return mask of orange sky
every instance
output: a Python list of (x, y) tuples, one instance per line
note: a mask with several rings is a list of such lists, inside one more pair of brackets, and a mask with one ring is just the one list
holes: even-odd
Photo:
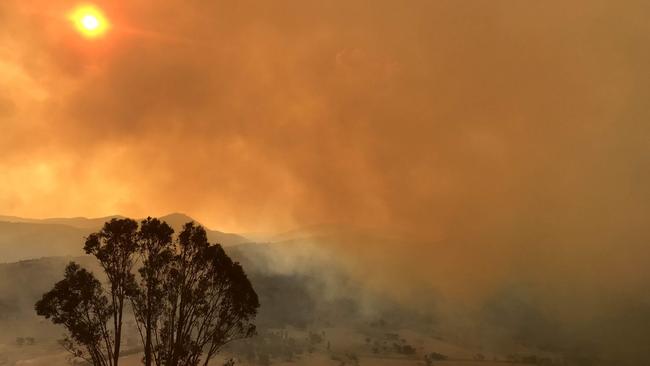
[(0, 206), (2, 213), (32, 217), (122, 214), (136, 216), (181, 211), (192, 215), (212, 227), (235, 231), (272, 231), (325, 222), (375, 226), (414, 232), (430, 240), (467, 227), (528, 227), (541, 222), (578, 232), (591, 225), (611, 225), (613, 231), (638, 227), (648, 211), (648, 96), (647, 3), (638, 0), (619, 5), (602, 1), (537, 2), (501, 1), (286, 1), (187, 2), (99, 1), (113, 27), (101, 40), (81, 38), (65, 16), (77, 2), (4, 0), (0, 6), (0, 147)]
[(111, 22), (110, 32), (95, 40), (82, 38), (66, 17), (77, 1), (1, 0), (0, 13), (0, 214), (34, 217), (127, 215), (138, 217), (184, 211), (213, 229), (242, 232), (279, 231), (323, 222), (380, 228), (400, 241), (361, 243), (353, 239), (339, 243), (364, 278), (379, 283), (407, 280), (462, 293), (486, 292), (510, 281), (532, 281), (551, 304), (571, 309), (572, 316), (630, 294), (648, 293), (650, 242), (650, 92), (649, 1), (618, 1), (306, 0), (168, 1), (97, 1)]

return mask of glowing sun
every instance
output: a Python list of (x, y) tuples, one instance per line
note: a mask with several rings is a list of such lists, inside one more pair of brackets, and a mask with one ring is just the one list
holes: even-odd
[(83, 36), (87, 38), (96, 38), (105, 34), (110, 27), (108, 20), (100, 9), (92, 5), (82, 5), (72, 10), (69, 15), (69, 18), (73, 23), (75, 27), (81, 34)]

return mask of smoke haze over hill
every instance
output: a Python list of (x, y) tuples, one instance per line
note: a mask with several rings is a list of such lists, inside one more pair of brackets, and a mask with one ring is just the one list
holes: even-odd
[[(521, 323), (533, 318), (558, 330), (559, 343), (612, 345), (605, 351), (632, 362), (650, 357), (644, 350), (650, 318), (650, 168), (650, 94), (649, 3), (641, 1), (518, 2), (514, 1), (278, 1), (241, 0), (235, 3), (200, 1), (106, 1), (104, 5), (115, 26), (113, 35), (90, 45), (79, 40), (60, 17), (75, 1), (7, 0), (0, 2), (0, 191), (1, 214), (25, 217), (100, 217), (117, 214), (136, 217), (184, 211), (212, 229), (241, 233), (281, 233), (321, 224), (337, 229), (281, 238), (308, 254), (286, 262), (295, 265), (313, 253), (334, 258), (362, 284), (416, 309), (428, 309), (436, 301), (451, 320), (456, 308), (476, 315), (489, 306), (493, 319), (511, 311), (494, 299), (503, 297), (522, 304)], [(523, 327), (528, 334), (544, 326)]]

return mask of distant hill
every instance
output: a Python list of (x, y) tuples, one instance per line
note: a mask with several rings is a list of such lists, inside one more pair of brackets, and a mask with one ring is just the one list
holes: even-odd
[(94, 230), (90, 229), (74, 227), (65, 225), (44, 223), (8, 222), (0, 222), (0, 263), (14, 262), (20, 260), (53, 256), (69, 255), (74, 256), (83, 254), (83, 239)]
[[(262, 307), (258, 318), (259, 324), (274, 327), (289, 325), (303, 327), (316, 320), (323, 322), (343, 322), (361, 318), (359, 301), (367, 302), (370, 295), (365, 294), (333, 257), (316, 247), (316, 243), (326, 248), (330, 240), (337, 240), (344, 233), (337, 229), (315, 230), (311, 229), (279, 236), (271, 243), (266, 244), (254, 243), (242, 236), (211, 230), (207, 231), (209, 241), (221, 243), (232, 258), (242, 264), (258, 293)], [(33, 304), (37, 298), (61, 277), (66, 263), (73, 259), (100, 273), (93, 258), (82, 254), (83, 239), (92, 232), (99, 230), (105, 221), (116, 216), (93, 219), (82, 218), (37, 220), (9, 217), (2, 217), (13, 222), (0, 222), (0, 330), (3, 320), (33, 317)], [(187, 222), (194, 221), (191, 217), (178, 213), (160, 217), (177, 231)], [(384, 301), (373, 298), (372, 303), (376, 306)]]
[[(100, 230), (104, 223), (110, 219), (123, 217), (116, 215), (98, 218), (86, 218), (82, 217), (66, 218), (31, 219), (12, 216), (0, 216), (0, 263), (15, 262), (21, 260), (55, 256), (75, 256), (82, 255), (84, 238), (93, 232)], [(249, 242), (247, 238), (239, 235), (212, 230), (206, 228), (207, 235), (210, 242), (229, 246)], [(176, 232), (180, 231), (185, 223), (196, 220), (186, 215), (178, 213), (173, 213), (159, 218), (173, 227)]]
[(231, 233), (226, 233), (219, 231), (209, 229), (196, 220), (182, 213), (174, 213), (159, 217), (159, 219), (166, 222), (177, 232), (181, 231), (184, 224), (188, 222), (193, 221), (205, 227), (206, 229), (208, 240), (212, 243), (217, 243), (228, 246), (249, 242), (252, 241), (240, 235)]
[[(347, 317), (352, 318), (358, 314), (348, 305), (341, 307), (339, 298), (333, 297), (332, 292), (324, 290), (332, 284), (333, 279), (342, 276), (334, 266), (328, 265), (315, 258), (310, 259), (308, 265), (296, 270), (288, 270), (281, 259), (289, 256), (288, 247), (263, 244), (248, 243), (224, 248), (231, 257), (242, 264), (258, 295), (262, 305), (258, 318), (258, 325), (276, 327), (289, 325), (302, 327), (318, 319)], [(101, 278), (102, 272), (94, 258), (86, 255), (38, 258), (11, 263), (0, 263), (0, 330), (7, 321), (20, 321), (35, 318), (33, 306), (40, 296), (52, 287), (54, 283), (62, 278), (65, 265), (70, 261), (75, 261), (93, 272)], [(349, 281), (337, 280), (337, 288), (349, 285)], [(359, 291), (342, 291), (358, 295)], [(0, 331), (0, 344), (2, 335)]]
[(77, 228), (89, 229), (94, 230), (101, 227), (105, 222), (115, 218), (123, 218), (123, 216), (116, 215), (98, 218), (87, 218), (83, 217), (65, 218), (56, 218), (34, 219), (11, 216), (6, 216), (0, 215), (0, 222), (21, 223), (44, 224), (54, 224), (71, 226)]
[(93, 257), (87, 256), (78, 257), (52, 257), (21, 261), (13, 263), (0, 263), (0, 319), (30, 317), (35, 316), (33, 308), (35, 301), (56, 282), (62, 278), (65, 265), (70, 261), (74, 261), (96, 273), (100, 273)]

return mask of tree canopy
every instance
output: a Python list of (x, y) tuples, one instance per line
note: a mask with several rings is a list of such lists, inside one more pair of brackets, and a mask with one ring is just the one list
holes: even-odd
[(172, 228), (166, 223), (154, 218), (147, 218), (139, 223), (130, 219), (111, 219), (99, 232), (91, 234), (86, 240), (84, 250), (97, 258), (106, 278), (105, 286), (90, 272), (71, 262), (66, 269), (64, 278), (36, 304), (37, 313), (65, 327), (68, 334), (61, 344), (75, 357), (83, 358), (94, 365), (107, 366), (118, 366), (125, 310), (131, 309), (144, 347), (143, 363), (147, 366), (207, 365), (226, 343), (251, 336), (255, 333), (254, 321), (259, 305), (258, 297), (241, 265), (230, 258), (220, 244), (209, 244), (204, 228), (192, 222), (187, 223), (176, 237)]

